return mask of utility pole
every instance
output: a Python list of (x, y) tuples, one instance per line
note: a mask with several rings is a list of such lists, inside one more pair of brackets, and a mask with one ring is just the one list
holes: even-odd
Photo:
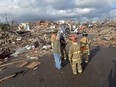
[(78, 20), (78, 25), (82, 24), (81, 23), (81, 15), (79, 15)]

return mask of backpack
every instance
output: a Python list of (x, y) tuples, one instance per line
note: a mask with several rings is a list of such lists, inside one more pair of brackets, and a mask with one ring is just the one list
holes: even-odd
[(80, 47), (86, 47), (87, 43), (84, 42), (80, 42)]
[(80, 49), (82, 52), (86, 50), (87, 48), (86, 47), (87, 43), (83, 42), (80, 42)]

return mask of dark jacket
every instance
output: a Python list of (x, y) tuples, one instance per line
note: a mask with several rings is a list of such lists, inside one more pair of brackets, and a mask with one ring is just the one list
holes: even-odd
[(61, 46), (66, 46), (66, 42), (64, 36), (62, 35), (60, 35), (60, 42)]

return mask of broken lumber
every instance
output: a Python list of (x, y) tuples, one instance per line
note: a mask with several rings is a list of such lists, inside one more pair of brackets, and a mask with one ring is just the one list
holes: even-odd
[(3, 81), (7, 80), (15, 76), (17, 74), (13, 74), (8, 76), (7, 76), (2, 79), (0, 79), (0, 83)]
[(20, 68), (28, 64), (30, 62), (25, 61), (27, 62), (24, 62), (18, 66)]
[(8, 67), (2, 67), (1, 69), (0, 67), (0, 71), (2, 71)]
[(23, 60), (19, 60), (21, 61), (16, 61), (9, 63), (0, 65), (0, 68), (3, 67), (11, 65), (17, 63), (25, 61)]
[(27, 68), (32, 69), (36, 67), (40, 64), (42, 63), (40, 62), (33, 62), (27, 66)]
[(0, 78), (0, 83), (13, 77), (15, 77), (19, 74), (23, 74), (24, 72), (24, 70), (20, 70), (22, 71), (16, 72), (13, 74), (5, 77), (1, 79)]
[(40, 57), (45, 55), (46, 54), (47, 54), (51, 51), (48, 51), (44, 53), (38, 56), (40, 56)]
[(0, 64), (3, 64), (2, 60), (1, 62), (0, 60)]

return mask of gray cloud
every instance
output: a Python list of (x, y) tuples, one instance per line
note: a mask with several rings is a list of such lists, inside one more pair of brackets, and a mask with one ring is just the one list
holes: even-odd
[(112, 16), (116, 17), (116, 8), (115, 8), (112, 9), (112, 3), (115, 7), (116, 3), (116, 0), (104, 0), (100, 1), (96, 0), (69, 0), (71, 1), (65, 0), (1, 0), (0, 7), (0, 17), (1, 19), (3, 15), (6, 14), (8, 15), (9, 19), (13, 20), (18, 20), (23, 22), (24, 21), (32, 21), (42, 19), (52, 20), (63, 19), (77, 18), (81, 15), (83, 17), (90, 18), (106, 16)]

